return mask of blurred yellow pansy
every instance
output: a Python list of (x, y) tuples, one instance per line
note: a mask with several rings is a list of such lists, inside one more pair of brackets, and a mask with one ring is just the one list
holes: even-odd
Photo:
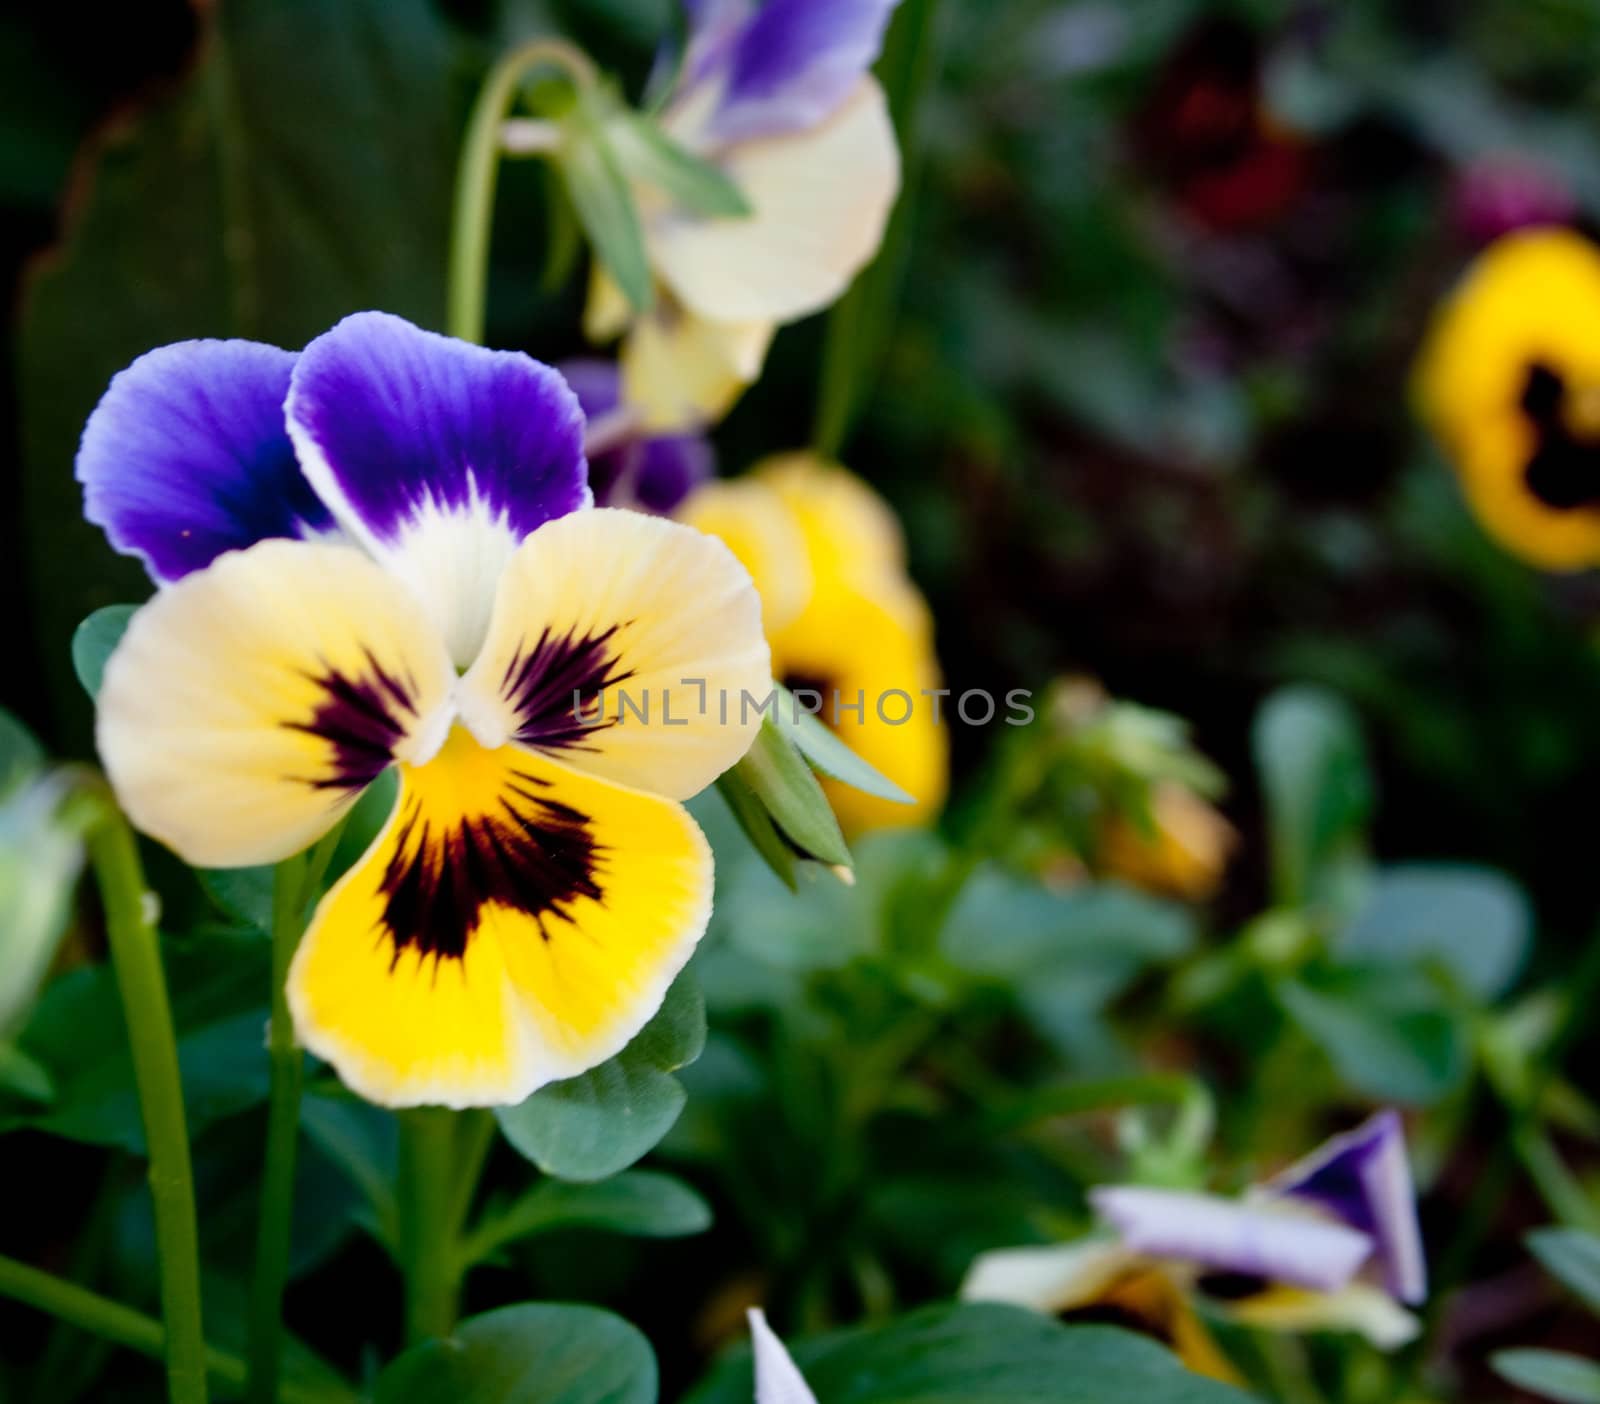
[(1545, 570), (1575, 571), (1600, 563), (1600, 248), (1570, 229), (1545, 228), (1518, 232), (1498, 240), (1482, 254), (1435, 317), (1418, 362), (1414, 388), (1419, 410), (1453, 463), (1470, 506), (1486, 530), (1507, 549)]
[(915, 798), (914, 806), (893, 803), (832, 782), (824, 782), (840, 822), (850, 831), (922, 822), (938, 811), (947, 791), (948, 741), (941, 700), (933, 695), (941, 685), (929, 608), (906, 573), (903, 541), (894, 515), (872, 489), (846, 470), (802, 453), (769, 458), (744, 477), (701, 485), (677, 513), (687, 523), (722, 539), (748, 569), (762, 598), (764, 627), (772, 650), (774, 674), (815, 709), (853, 751)]

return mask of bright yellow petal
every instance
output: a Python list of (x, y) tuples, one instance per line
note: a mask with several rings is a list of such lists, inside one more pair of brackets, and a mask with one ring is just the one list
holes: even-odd
[(1600, 507), (1552, 508), (1527, 488), (1526, 469), (1535, 447), (1533, 430), (1523, 416), (1509, 414), (1482, 421), (1463, 434), (1456, 455), (1456, 465), (1466, 499), (1479, 522), (1503, 547), (1541, 569), (1554, 572), (1578, 571), (1600, 563)]
[(885, 579), (876, 595), (838, 593), (815, 598), (797, 620), (772, 638), (775, 674), (790, 687), (823, 695), (820, 718), (834, 730), (844, 744), (915, 799), (914, 805), (895, 804), (830, 780), (823, 783), (841, 824), (850, 832), (926, 822), (942, 807), (948, 784), (948, 720), (955, 698), (934, 696), (942, 684), (926, 608), (907, 581)]
[(771, 684), (770, 654), (761, 629), (760, 600), (746, 571), (722, 542), (675, 521), (623, 510), (594, 508), (540, 526), (522, 545), (504, 574), (486, 645), (461, 684), (461, 716), (486, 746), (514, 738), (587, 772), (671, 798), (690, 798), (741, 758), (754, 738)]
[(98, 749), (120, 801), (134, 823), (196, 866), (239, 866), (276, 861), (300, 850), (325, 832), (391, 759), (422, 756), (441, 739), (455, 675), (442, 641), (404, 586), (354, 547), (273, 539), (228, 554), (164, 590), (137, 613), (106, 667), (98, 708)]
[(709, 481), (697, 488), (675, 513), (681, 522), (722, 540), (749, 572), (761, 597), (764, 624), (769, 636), (783, 630), (797, 618), (811, 596), (812, 576), (806, 535), (792, 510), (770, 484), (747, 476), (735, 479)]
[(1414, 389), (1420, 410), (1442, 440), (1454, 450), (1476, 425), (1514, 410), (1522, 397), (1531, 363), (1544, 362), (1574, 384), (1600, 385), (1600, 249), (1579, 234), (1563, 228), (1516, 232), (1499, 240), (1480, 256), (1436, 316), (1418, 362)]
[(653, 311), (635, 321), (620, 353), (624, 400), (638, 415), (643, 428), (653, 433), (673, 433), (707, 426), (720, 420), (759, 374), (776, 327), (769, 319), (739, 322), (707, 320), (661, 298)]
[(829, 120), (805, 131), (735, 144), (722, 155), (721, 164), (745, 195), (754, 212), (745, 218), (685, 218), (680, 210), (646, 218), (646, 238), (652, 265), (680, 302), (703, 317), (728, 323), (762, 319), (786, 323), (821, 309), (836, 299), (877, 250), (899, 187), (899, 156), (884, 94), (869, 76)]
[(292, 965), (287, 991), (299, 1038), (360, 1094), (383, 1105), (494, 1105), (515, 1103), (548, 1081), (575, 1076), (618, 1052), (651, 1016), (697, 942), (709, 916), (712, 873), (709, 847), (687, 812), (672, 802), (578, 773), (515, 744), (489, 751), (457, 727), (435, 759), (420, 767), (403, 766), (397, 810), (367, 854), (322, 901)]
[(804, 451), (769, 457), (755, 466), (751, 475), (775, 491), (792, 512), (803, 533), (805, 546), (819, 589), (872, 587), (887, 575), (902, 576), (906, 569), (905, 541), (899, 522), (886, 501), (859, 477), (845, 469)]

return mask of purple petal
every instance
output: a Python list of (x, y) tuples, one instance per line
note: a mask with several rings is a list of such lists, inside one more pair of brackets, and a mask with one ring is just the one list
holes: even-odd
[(692, 85), (725, 62), (729, 51), (752, 16), (754, 8), (751, 0), (683, 0), (688, 20), (688, 32), (681, 87)]
[(1401, 1301), (1416, 1305), (1426, 1296), (1426, 1269), (1401, 1118), (1389, 1109), (1374, 1116), (1353, 1131), (1334, 1138), (1261, 1188), (1267, 1195), (1311, 1202), (1374, 1239), (1388, 1290)]
[(520, 353), (492, 351), (422, 330), (395, 316), (370, 311), (350, 316), (306, 347), (294, 369), (287, 406), (288, 427), (305, 474), (342, 526), (416, 590), (442, 629), (452, 657), (460, 668), (470, 665), (485, 635), (501, 570), (521, 540), (543, 523), (589, 505), (583, 415), (575, 396), (557, 372)]
[(218, 554), (273, 537), (295, 538), (332, 528), (332, 518), (302, 474), (284, 426), (284, 407), (295, 354), (248, 340), (197, 340), (170, 345), (147, 353), (115, 377), (87, 423), (76, 460), (76, 476), (85, 488), (85, 517), (103, 528), (115, 549), (141, 558), (156, 581), (167, 584), (210, 563)]
[(621, 374), (615, 362), (598, 358), (579, 358), (559, 363), (556, 368), (576, 396), (583, 414), (591, 421), (613, 411), (621, 401)]
[(665, 436), (646, 440), (639, 447), (638, 462), (633, 466), (630, 488), (637, 505), (647, 511), (659, 514), (669, 514), (679, 506), (694, 488), (713, 475), (715, 463), (714, 453), (708, 441), (700, 435)]
[(887, 21), (898, 0), (769, 0), (743, 27), (720, 61), (726, 73), (726, 85), (706, 133), (711, 141), (732, 142), (808, 129), (826, 120), (845, 100), (878, 56)]
[(1317, 1291), (1336, 1291), (1350, 1282), (1373, 1251), (1373, 1241), (1367, 1234), (1346, 1226), (1278, 1209), (1208, 1195), (1135, 1186), (1111, 1186), (1090, 1191), (1092, 1205), (1112, 1225), (1128, 1248), (1143, 1255), (1194, 1263), (1210, 1270), (1242, 1274)]

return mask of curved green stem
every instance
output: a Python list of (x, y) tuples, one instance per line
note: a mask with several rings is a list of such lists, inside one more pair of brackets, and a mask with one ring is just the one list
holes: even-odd
[[(0, 1257), (0, 1295), (34, 1308), (72, 1326), (152, 1358), (161, 1359), (166, 1353), (167, 1333), (160, 1320), (59, 1277), (8, 1258)], [(243, 1359), (211, 1347), (204, 1348), (205, 1369), (218, 1381), (235, 1389), (244, 1383), (247, 1372)], [(351, 1404), (353, 1393), (333, 1388), (311, 1388), (289, 1385), (282, 1391), (283, 1404)]]
[(105, 911), (109, 945), (125, 1015), (149, 1156), (148, 1177), (154, 1208), (170, 1404), (206, 1404), (206, 1348), (203, 1336), (198, 1241), (191, 1165), (175, 1037), (156, 931), (149, 912), (148, 893), (132, 830), (108, 796), (86, 839)]
[(496, 64), (484, 82), (471, 116), (458, 165), (448, 271), (447, 330), (452, 336), (480, 344), (483, 338), (489, 252), (503, 128), (524, 77), (538, 66), (563, 67), (580, 87), (595, 81), (595, 69), (585, 54), (560, 40), (542, 39), (514, 49)]
[(455, 1208), (462, 1196), (457, 1180), (456, 1115), (445, 1108), (425, 1107), (408, 1110), (400, 1115), (400, 1253), (406, 1286), (406, 1339), (411, 1344), (447, 1336), (455, 1325), (460, 1274)]
[(299, 939), (306, 896), (307, 858), (302, 853), (280, 863), (274, 873), (271, 1010), (268, 1043), (271, 1070), (268, 1125), (250, 1311), (247, 1401), (251, 1404), (271, 1404), (277, 1398), (281, 1355), (281, 1305), (288, 1274), (303, 1058), (295, 1042), (285, 991), (288, 968)]

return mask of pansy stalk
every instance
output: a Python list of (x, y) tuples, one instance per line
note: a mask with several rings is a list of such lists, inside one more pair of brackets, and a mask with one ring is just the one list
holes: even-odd
[[(682, 803), (741, 757), (757, 724), (715, 700), (767, 688), (771, 666), (749, 575), (722, 544), (674, 521), (590, 506), (579, 404), (557, 373), (519, 354), (481, 350), (373, 312), (348, 318), (297, 354), (239, 340), (180, 343), (145, 355), (116, 378), (87, 426), (77, 464), (89, 515), (121, 550), (140, 556), (159, 586), (109, 659), (99, 700), (97, 743), (118, 798), (137, 825), (198, 867), (278, 862), (325, 835), (384, 771), (399, 772), (398, 802), (371, 847), (320, 901), (288, 974), (288, 998), (298, 1037), (366, 1098), (392, 1106), (509, 1104), (615, 1054), (650, 1016), (705, 929), (712, 857)], [(616, 697), (625, 686), (637, 707), (624, 713)]]
[(1247, 1325), (1282, 1331), (1341, 1330), (1361, 1333), (1381, 1348), (1395, 1348), (1416, 1335), (1416, 1320), (1406, 1309), (1426, 1296), (1426, 1272), (1410, 1171), (1399, 1116), (1383, 1111), (1351, 1132), (1332, 1138), (1306, 1158), (1239, 1199), (1150, 1186), (1116, 1185), (1092, 1190), (1090, 1200), (1113, 1234), (1054, 1246), (1017, 1248), (985, 1253), (976, 1260), (962, 1289), (963, 1298), (1012, 1302), (1071, 1319), (1112, 1318), (1161, 1338), (1196, 1372), (1232, 1381), (1239, 1377), (1206, 1329), (1197, 1306)]

